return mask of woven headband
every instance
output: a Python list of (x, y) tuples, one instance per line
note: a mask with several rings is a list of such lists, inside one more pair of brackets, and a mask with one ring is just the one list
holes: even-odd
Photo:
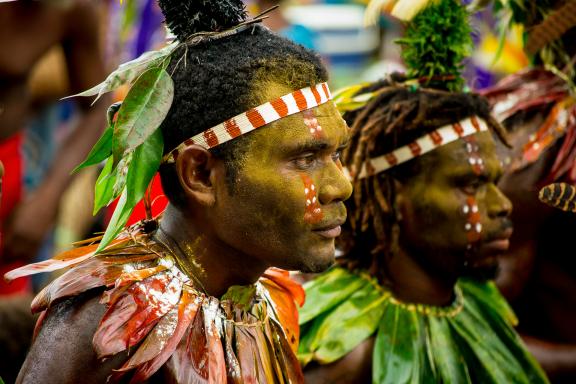
[[(473, 116), (456, 123), (444, 126), (425, 135), (410, 143), (384, 155), (373, 158), (363, 165), (358, 178), (360, 179), (377, 174), (398, 165), (457, 140), (469, 135), (488, 130), (486, 122)], [(354, 178), (353, 172), (347, 169), (347, 174), (351, 180)]]
[(180, 152), (191, 145), (198, 145), (208, 149), (213, 148), (228, 141), (282, 118), (316, 107), (332, 99), (327, 83), (321, 83), (314, 86), (301, 89), (251, 109), (192, 137), (186, 140), (170, 152), (164, 156), (163, 162), (167, 163), (171, 163), (175, 162)]

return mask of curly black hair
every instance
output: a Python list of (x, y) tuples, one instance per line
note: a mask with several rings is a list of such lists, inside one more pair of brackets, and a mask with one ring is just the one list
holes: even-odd
[[(343, 154), (343, 164), (354, 169), (360, 169), (362, 164), (369, 159), (383, 155), (412, 142), (418, 138), (442, 126), (455, 123), (467, 117), (475, 115), (486, 121), (490, 129), (503, 143), (507, 144), (506, 135), (502, 127), (490, 114), (490, 110), (487, 100), (481, 96), (473, 93), (451, 92), (426, 88), (413, 89), (403, 84), (405, 77), (399, 74), (394, 74), (390, 78), (376, 82), (359, 91), (360, 94), (377, 91), (377, 96), (364, 107), (345, 113), (344, 118), (351, 128), (351, 139), (350, 144)], [(404, 181), (425, 170), (421, 156), (381, 173), (361, 179), (357, 178), (353, 181), (354, 192), (353, 197), (345, 202), (348, 210), (348, 219), (342, 235), (338, 240), (339, 246), (347, 255), (341, 261), (352, 269), (358, 268), (367, 269), (374, 275), (383, 278), (384, 262), (392, 254), (396, 239), (398, 211), (395, 205), (396, 193), (394, 180)], [(434, 151), (422, 156), (433, 156)]]
[[(185, 140), (234, 116), (263, 103), (258, 88), (269, 82), (287, 86), (295, 90), (326, 81), (328, 76), (319, 56), (303, 47), (275, 34), (264, 27), (255, 25), (242, 32), (230, 36), (196, 45), (183, 44), (174, 55), (168, 70), (174, 81), (175, 88), (174, 99), (170, 110), (161, 127), (163, 133), (166, 154)], [(235, 160), (242, 154), (242, 150), (250, 138), (249, 134), (212, 149), (212, 154), (225, 160), (228, 184), (232, 189), (238, 164)], [(169, 200), (176, 205), (182, 206), (183, 202), (182, 190), (177, 178), (174, 165), (164, 164), (159, 168), (164, 190)], [(189, 26), (188, 32), (196, 33), (207, 25), (202, 24)], [(212, 13), (210, 19), (211, 29), (217, 30), (217, 21)], [(185, 32), (180, 31), (179, 39), (185, 41)], [(230, 23), (230, 15), (225, 15), (226, 23)], [(206, 16), (204, 12), (199, 18)]]

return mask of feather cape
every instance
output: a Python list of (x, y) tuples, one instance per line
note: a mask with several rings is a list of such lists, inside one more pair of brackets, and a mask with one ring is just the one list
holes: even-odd
[(98, 244), (92, 244), (71, 250), (46, 261), (26, 266), (10, 272), (5, 276), (9, 280), (36, 273), (68, 268), (69, 269), (39, 293), (32, 303), (32, 312), (41, 312), (36, 331), (40, 328), (47, 309), (56, 302), (97, 287), (107, 287), (100, 300), (107, 309), (93, 337), (93, 346), (99, 358), (105, 358), (130, 348), (130, 357), (120, 369), (114, 371), (109, 379), (113, 383), (128, 375), (132, 383), (145, 381), (162, 367), (165, 374), (177, 383), (303, 383), (303, 376), (295, 354), (298, 344), (298, 318), (297, 305), (303, 305), (304, 293), (301, 287), (289, 279), (288, 272), (273, 268), (266, 271), (256, 284), (244, 287), (233, 286), (219, 299), (198, 291), (187, 276), (180, 270), (171, 254), (149, 234), (143, 233), (141, 225), (135, 225), (125, 232), (102, 252), (95, 254)]
[(493, 87), (482, 91), (482, 95), (488, 98), (493, 112), (497, 119), (504, 124), (509, 131), (514, 131), (515, 117), (537, 112), (544, 117), (542, 124), (531, 134), (525, 142), (518, 146), (520, 150), (511, 161), (510, 171), (514, 172), (519, 171), (534, 163), (549, 149), (554, 147), (556, 143), (561, 143), (555, 160), (544, 180), (543, 184), (561, 181), (576, 183), (576, 100), (570, 90), (570, 86), (566, 81), (550, 71), (539, 68), (535, 68), (522, 71), (504, 78)]
[(493, 283), (461, 280), (456, 285), (456, 298), (452, 306), (440, 307), (402, 303), (395, 299), (391, 293), (366, 273), (353, 273), (341, 268), (334, 268), (305, 285), (307, 301), (300, 313), (301, 341), (298, 355), (303, 364), (313, 361), (323, 364), (331, 363), (345, 356), (366, 339), (375, 336), (372, 367), (372, 383), (400, 383), (548, 383), (545, 375), (511, 326), (517, 322), (515, 316)]

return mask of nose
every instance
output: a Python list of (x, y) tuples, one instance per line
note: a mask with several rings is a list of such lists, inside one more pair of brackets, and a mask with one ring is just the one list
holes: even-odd
[(512, 211), (513, 206), (511, 202), (497, 186), (493, 184), (488, 186), (487, 203), (489, 217), (496, 218), (500, 218), (509, 217)]
[(345, 175), (339, 160), (336, 162), (332, 162), (324, 174), (324, 181), (321, 185), (319, 191), (319, 200), (322, 205), (326, 205), (331, 203), (345, 201), (352, 195), (352, 184)]

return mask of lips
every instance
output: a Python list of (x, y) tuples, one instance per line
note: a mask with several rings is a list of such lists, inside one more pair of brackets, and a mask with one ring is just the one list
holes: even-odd
[(513, 232), (513, 228), (509, 227), (493, 237), (493, 239), (482, 244), (482, 249), (483, 253), (499, 253), (506, 252), (510, 246), (510, 242), (509, 240)]
[(324, 238), (333, 239), (340, 235), (341, 231), (341, 226), (345, 221), (345, 219), (339, 219), (326, 224), (322, 224), (314, 228), (313, 232), (319, 235)]

